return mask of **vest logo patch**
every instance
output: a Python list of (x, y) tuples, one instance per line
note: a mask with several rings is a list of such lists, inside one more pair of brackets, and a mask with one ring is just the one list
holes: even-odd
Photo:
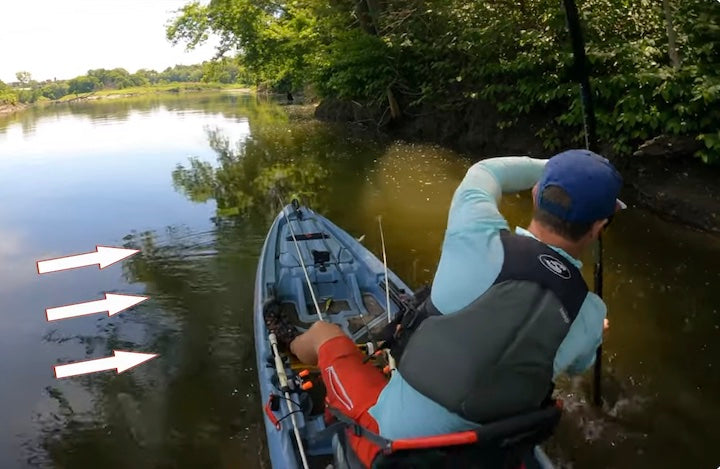
[(566, 266), (566, 265), (554, 257), (546, 254), (541, 254), (538, 258), (541, 264), (553, 273), (558, 276), (564, 279), (569, 279), (571, 276), (570, 270)]

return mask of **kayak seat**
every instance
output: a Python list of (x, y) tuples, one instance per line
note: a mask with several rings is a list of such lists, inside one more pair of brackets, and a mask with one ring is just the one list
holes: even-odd
[(485, 469), (518, 469), (527, 467), (524, 462), (533, 452), (532, 444), (520, 447), (506, 448), (482, 448), (473, 446), (465, 447), (455, 447), (413, 450), (394, 453), (390, 455), (379, 455), (373, 463), (371, 469), (438, 469), (442, 468)]
[[(537, 469), (541, 467), (534, 456), (534, 448), (552, 435), (561, 416), (561, 405), (559, 401), (549, 400), (546, 405), (537, 410), (488, 423), (477, 429), (437, 436), (412, 438), (391, 441), (361, 427), (335, 409), (330, 409), (331, 414), (346, 425), (346, 431), (354, 433), (369, 439), (382, 448), (374, 460), (371, 469), (415, 469), (456, 468), (481, 469)], [(336, 457), (341, 453), (345, 461), (337, 461), (336, 468), (357, 469), (362, 468), (349, 446), (345, 445), (346, 432), (340, 432), (338, 443), (343, 445), (342, 452), (336, 451)]]

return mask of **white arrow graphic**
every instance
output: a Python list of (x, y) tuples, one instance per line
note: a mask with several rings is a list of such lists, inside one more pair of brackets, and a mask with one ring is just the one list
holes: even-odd
[(107, 311), (109, 317), (148, 299), (146, 296), (124, 295), (105, 293), (105, 299), (51, 308), (46, 309), (47, 320), (51, 321), (98, 313)]
[(99, 268), (102, 269), (135, 254), (140, 250), (101, 246), (98, 245), (95, 252), (92, 252), (69, 256), (52, 259), (37, 261), (37, 269), (39, 274), (54, 272), (82, 267), (98, 264)]
[(118, 374), (123, 372), (159, 355), (156, 354), (149, 354), (129, 352), (114, 350), (114, 356), (105, 358), (91, 360), (63, 365), (54, 366), (56, 378), (62, 378), (101, 371), (116, 369)]

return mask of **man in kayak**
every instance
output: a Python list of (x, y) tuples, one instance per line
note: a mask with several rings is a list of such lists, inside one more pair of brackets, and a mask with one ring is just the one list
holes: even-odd
[[(402, 347), (392, 349), (399, 366), (389, 381), (374, 367), (366, 363), (352, 340), (333, 324), (318, 321), (303, 335), (274, 315), (266, 317), (268, 326), (304, 364), (318, 364), (327, 390), (327, 402), (369, 430), (391, 440), (445, 434), (476, 428), (479, 424), (537, 409), (552, 391), (552, 381), (559, 373), (580, 374), (594, 363), (596, 349), (601, 344), (607, 308), (599, 297), (589, 291), (579, 271), (582, 265), (578, 258), (591, 246), (622, 204), (617, 198), (623, 181), (609, 161), (587, 150), (569, 150), (546, 160), (523, 157), (490, 158), (472, 165), (453, 196), (442, 252), (428, 300), (420, 307), (415, 321), (403, 321), (407, 331), (399, 327)], [(532, 189), (534, 204), (533, 218), (527, 229), (518, 227), (513, 234), (497, 207), (502, 194)], [(369, 467), (379, 448), (368, 440), (351, 434), (348, 442), (360, 460)]]

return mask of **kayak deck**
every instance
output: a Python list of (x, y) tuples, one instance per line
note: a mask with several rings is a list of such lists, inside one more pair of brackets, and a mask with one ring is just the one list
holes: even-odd
[[(271, 299), (278, 302), (284, 317), (300, 330), (305, 330), (318, 320), (317, 308), (321, 312), (323, 320), (337, 324), (357, 343), (369, 342), (389, 322), (385, 302), (385, 272), (383, 264), (357, 240), (325, 218), (305, 207), (295, 210), (289, 205), (275, 219), (267, 236), (258, 267), (256, 282), (254, 319), (258, 369), (261, 393), (265, 400), (270, 393), (278, 393), (275, 369), (271, 365), (272, 354), (263, 317), (263, 306)], [(308, 415), (297, 413), (299, 427), (306, 442), (305, 448), (309, 457), (331, 455), (333, 450), (330, 438), (313, 438), (326, 427), (321, 413), (325, 388), (317, 378), (310, 393), (292, 394), (313, 409)], [(281, 431), (266, 423), (269, 453), (274, 467), (290, 468), (299, 467), (295, 450), (290, 419), (284, 419)], [(393, 273), (388, 271), (391, 294), (390, 306), (391, 318), (403, 308), (403, 302), (398, 299), (400, 295), (412, 295), (407, 285)], [(288, 378), (292, 381), (304, 366), (288, 359), (286, 363)], [(288, 403), (281, 399), (280, 408), (276, 413), (280, 417), (289, 413)], [(313, 293), (308, 287), (303, 264), (312, 285)], [(327, 458), (318, 458), (322, 468), (327, 467)]]

